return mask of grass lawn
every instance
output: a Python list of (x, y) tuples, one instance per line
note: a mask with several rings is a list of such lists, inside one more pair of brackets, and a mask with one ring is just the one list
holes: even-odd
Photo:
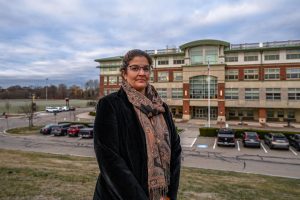
[[(23, 105), (31, 104), (31, 99), (10, 99), (8, 100), (0, 100), (0, 114), (7, 111), (5, 106), (7, 101), (10, 103), (9, 113), (20, 113), (21, 111), (20, 106), (25, 106)], [(40, 111), (44, 111), (46, 106), (63, 106), (66, 104), (65, 100), (50, 100), (46, 101), (45, 99), (36, 99), (35, 101), (37, 106), (37, 110)], [(79, 107), (87, 107), (87, 102), (92, 100), (85, 100), (75, 99), (71, 99), (69, 102), (70, 106)]]
[(32, 127), (27, 127), (15, 128), (7, 130), (7, 132), (11, 134), (22, 135), (35, 135), (39, 134), (40, 129), (44, 126), (34, 126)]
[[(35, 153), (0, 149), (0, 199), (73, 199), (92, 199), (94, 188), (98, 173), (98, 167), (95, 158), (88, 158), (69, 156), (64, 156), (41, 153)], [(300, 180), (239, 173), (190, 168), (183, 167), (181, 175), (180, 188), (178, 198), (180, 200), (219, 199), (217, 200), (264, 199), (277, 199), (275, 200), (286, 199), (293, 200), (299, 199), (300, 193)]]

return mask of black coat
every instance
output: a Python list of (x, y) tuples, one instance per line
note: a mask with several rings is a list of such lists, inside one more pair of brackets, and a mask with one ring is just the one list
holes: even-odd
[[(94, 130), (94, 147), (100, 171), (94, 194), (94, 200), (149, 200), (147, 176), (147, 154), (145, 134), (135, 112), (133, 105), (129, 102), (126, 94), (122, 88), (117, 93), (113, 93), (101, 99), (97, 106)], [(172, 200), (176, 199), (179, 182), (181, 157), (180, 156), (181, 152), (180, 139), (176, 131), (168, 106), (164, 103), (164, 107), (166, 111), (163, 115), (166, 121), (170, 133), (171, 149), (170, 183), (168, 195)]]

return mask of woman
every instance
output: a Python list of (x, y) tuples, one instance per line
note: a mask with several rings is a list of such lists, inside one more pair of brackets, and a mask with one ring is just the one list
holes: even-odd
[(150, 73), (152, 64), (151, 57), (143, 51), (139, 50), (131, 50), (123, 57), (123, 64), (120, 70), (123, 79), (121, 88), (117, 93), (113, 93), (101, 99), (98, 104), (95, 122), (94, 148), (101, 173), (100, 174), (96, 186), (94, 196), (94, 200), (149, 200), (176, 199), (179, 181), (180, 169), (180, 156), (181, 152), (180, 139), (176, 131), (168, 106), (161, 100), (153, 86), (149, 84)]

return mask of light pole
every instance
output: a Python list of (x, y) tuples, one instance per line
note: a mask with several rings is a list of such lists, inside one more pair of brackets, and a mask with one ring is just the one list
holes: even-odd
[(210, 127), (210, 67), (209, 58), (208, 60), (208, 80), (207, 78), (208, 82), (208, 127)]
[(47, 94), (48, 82), (48, 78), (46, 78), (46, 106), (48, 106), (47, 99), (48, 101)]

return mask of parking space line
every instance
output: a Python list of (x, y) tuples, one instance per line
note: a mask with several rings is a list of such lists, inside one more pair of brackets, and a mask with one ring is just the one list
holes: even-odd
[(197, 138), (195, 138), (190, 146), (191, 147), (193, 147), (194, 143), (196, 142)]
[(239, 141), (237, 139), (237, 143), (238, 151), (240, 151)]
[(215, 149), (217, 141), (217, 138), (215, 138), (215, 143), (214, 141), (213, 149)]
[(266, 153), (268, 153), (266, 149), (262, 143), (261, 144), (260, 142), (261, 146), (265, 152)]
[(289, 150), (293, 152), (293, 154), (297, 156), (298, 155), (290, 146)]

